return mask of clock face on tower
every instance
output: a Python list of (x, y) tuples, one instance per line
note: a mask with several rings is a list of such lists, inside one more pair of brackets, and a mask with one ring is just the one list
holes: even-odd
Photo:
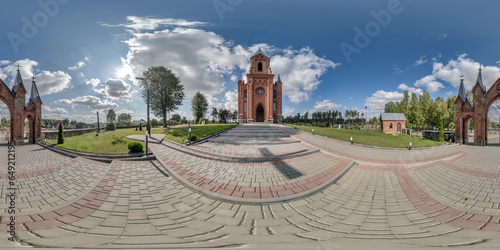
[(264, 90), (262, 89), (257, 89), (256, 91), (257, 95), (263, 95), (264, 94)]

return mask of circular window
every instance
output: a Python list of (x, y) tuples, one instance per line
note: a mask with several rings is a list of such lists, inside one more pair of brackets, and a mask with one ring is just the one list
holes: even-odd
[(256, 95), (263, 95), (264, 94), (264, 90), (262, 89), (257, 89), (256, 93), (258, 94)]

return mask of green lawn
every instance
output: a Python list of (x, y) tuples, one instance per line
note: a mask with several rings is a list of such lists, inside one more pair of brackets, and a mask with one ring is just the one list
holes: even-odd
[(113, 134), (128, 136), (129, 135), (144, 135), (146, 130), (140, 131), (135, 131), (135, 128), (129, 128), (127, 129), (119, 129), (112, 131), (101, 131), (97, 137), (95, 132), (85, 134), (77, 136), (64, 138), (65, 139), (64, 144), (57, 144), (57, 139), (48, 141), (46, 142), (49, 144), (64, 148), (81, 152), (85, 152), (99, 154), (128, 154), (128, 143), (134, 141), (132, 140), (124, 139), (123, 142), (117, 143), (113, 143)]
[[(442, 145), (443, 143), (428, 139), (417, 137), (411, 137), (405, 134), (396, 134), (398, 135), (385, 134), (377, 130), (368, 130), (365, 134), (365, 130), (352, 130), (348, 129), (326, 128), (303, 126), (296, 126), (296, 128), (307, 132), (311, 132), (313, 128), (316, 134), (343, 141), (350, 142), (350, 138), (353, 137), (353, 142), (357, 144), (361, 144), (374, 146), (394, 148), (408, 148), (411, 141), (412, 143), (412, 148), (418, 148)], [(288, 126), (293, 127), (293, 125), (287, 124)]]
[[(191, 134), (196, 136), (198, 140), (199, 139), (216, 133), (227, 129), (236, 126), (236, 124), (212, 124), (208, 125), (195, 125), (191, 126), (192, 132)], [(186, 143), (189, 132), (187, 127), (181, 127), (179, 128), (172, 128), (168, 130), (162, 130), (162, 133), (165, 133), (165, 138), (178, 143)]]
[[(114, 135), (120, 135), (123, 137), (130, 135), (145, 135), (145, 129), (142, 131), (137, 131), (133, 128), (129, 128), (127, 129), (119, 129), (112, 131), (102, 131), (97, 137), (95, 132), (85, 134), (77, 136), (64, 138), (65, 139), (64, 144), (57, 144), (57, 139), (53, 140), (48, 140), (47, 143), (53, 145), (64, 148), (81, 152), (100, 154), (128, 154), (128, 143), (134, 140), (123, 139), (123, 141), (117, 143), (113, 138)], [(213, 125), (198, 125), (192, 126), (192, 135), (196, 135), (198, 139), (200, 139), (207, 136), (229, 128), (237, 125), (234, 124), (215, 124)], [(180, 128), (162, 129), (152, 129), (152, 134), (165, 134), (167, 139), (181, 143), (185, 143), (188, 133), (188, 127), (178, 127)], [(145, 147), (144, 142), (142, 147)]]

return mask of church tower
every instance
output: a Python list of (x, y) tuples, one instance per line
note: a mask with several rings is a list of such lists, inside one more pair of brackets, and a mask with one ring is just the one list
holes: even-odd
[(249, 59), (251, 60), (249, 72), (246, 74), (247, 78), (247, 83), (243, 82), (241, 76), (238, 82), (238, 123), (253, 122), (281, 123), (282, 119), (282, 84), (279, 74), (277, 81), (273, 82), (275, 76), (272, 72), (270, 65), (270, 58), (260, 49)]

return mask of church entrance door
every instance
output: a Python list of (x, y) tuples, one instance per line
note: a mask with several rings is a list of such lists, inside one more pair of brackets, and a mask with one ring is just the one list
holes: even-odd
[(257, 118), (256, 116), (256, 121), (259, 122), (264, 122), (264, 109), (262, 105), (258, 105), (256, 114)]

